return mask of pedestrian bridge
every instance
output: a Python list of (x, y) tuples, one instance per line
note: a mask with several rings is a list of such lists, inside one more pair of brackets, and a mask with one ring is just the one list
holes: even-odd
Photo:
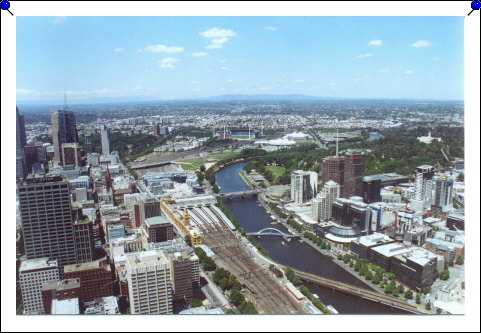
[(301, 237), (300, 236), (296, 234), (287, 234), (275, 228), (266, 228), (256, 232), (247, 233), (247, 235), (258, 236), (280, 236), (286, 239), (297, 238)]

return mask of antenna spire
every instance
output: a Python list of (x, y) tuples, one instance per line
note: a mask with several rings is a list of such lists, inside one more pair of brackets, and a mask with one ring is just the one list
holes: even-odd
[(67, 97), (66, 89), (65, 88), (65, 84), (64, 87), (64, 110), (68, 110)]
[(339, 139), (338, 130), (337, 128), (336, 143), (336, 157), (338, 157), (339, 149)]

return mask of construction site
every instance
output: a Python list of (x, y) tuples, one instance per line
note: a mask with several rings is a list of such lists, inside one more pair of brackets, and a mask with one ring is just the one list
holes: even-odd
[(166, 200), (161, 202), (161, 210), (172, 219), (177, 228), (184, 236), (191, 233), (196, 237), (196, 245), (205, 244), (215, 254), (212, 258), (217, 266), (223, 267), (236, 275), (241, 283), (246, 286), (248, 294), (258, 309), (267, 314), (305, 314), (306, 310), (271, 273), (256, 260), (248, 246), (242, 240), (242, 236), (237, 232), (231, 222), (215, 204), (216, 200), (213, 196), (198, 197), (174, 200)]

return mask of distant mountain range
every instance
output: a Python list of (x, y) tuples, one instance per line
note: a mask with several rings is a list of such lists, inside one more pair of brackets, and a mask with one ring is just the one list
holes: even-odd
[[(384, 101), (388, 100), (407, 101), (435, 101), (424, 99), (408, 99), (354, 98), (327, 97), (323, 96), (311, 96), (299, 94), (285, 94), (281, 95), (267, 94), (255, 94), (251, 95), (241, 94), (227, 94), (225, 95), (195, 98), (175, 99), (161, 99), (157, 97), (149, 96), (133, 96), (111, 97), (99, 97), (84, 99), (73, 99), (68, 101), (69, 105), (88, 104), (121, 103), (157, 102), (162, 103), (187, 102), (250, 102), (254, 101), (277, 102), (292, 102), (315, 101), (352, 101), (356, 100), (361, 101)], [(63, 100), (29, 100), (21, 101), (17, 101), (17, 106), (28, 105), (52, 105), (64, 106)]]

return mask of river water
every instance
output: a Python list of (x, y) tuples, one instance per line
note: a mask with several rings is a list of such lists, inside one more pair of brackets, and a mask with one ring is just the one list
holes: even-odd
[[(296, 239), (286, 242), (281, 237), (273, 236), (265, 236), (256, 239), (262, 246), (268, 250), (271, 258), (281, 264), (327, 278), (369, 289), (371, 288), (333, 262), (331, 258), (321, 254), (308, 245)], [(318, 295), (324, 304), (334, 306), (340, 314), (406, 314), (406, 312), (381, 304), (366, 300), (324, 287), (307, 284), (312, 292)], [(287, 230), (283, 225), (270, 225), (273, 221), (256, 199), (245, 199), (241, 200), (225, 200), (225, 204), (237, 219), (246, 232), (255, 232), (267, 227), (274, 227), (283, 232)], [(221, 192), (228, 192), (246, 190), (250, 188), (238, 174), (247, 162), (240, 162), (228, 166), (218, 171), (216, 175), (216, 180)]]

